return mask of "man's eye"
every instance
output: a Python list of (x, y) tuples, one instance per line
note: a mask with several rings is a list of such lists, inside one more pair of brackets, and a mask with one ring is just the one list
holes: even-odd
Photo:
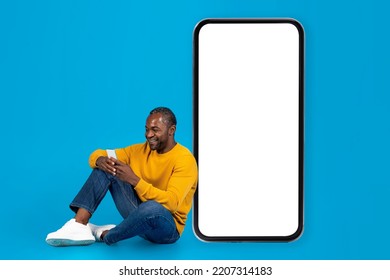
[(145, 132), (151, 131), (153, 132), (157, 132), (160, 130), (157, 128), (153, 128), (149, 129), (147, 128), (146, 127)]

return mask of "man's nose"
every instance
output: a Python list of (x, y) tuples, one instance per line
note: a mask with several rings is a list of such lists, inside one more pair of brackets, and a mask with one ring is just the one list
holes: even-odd
[(153, 137), (154, 135), (153, 131), (149, 130), (146, 132), (146, 137), (149, 138)]

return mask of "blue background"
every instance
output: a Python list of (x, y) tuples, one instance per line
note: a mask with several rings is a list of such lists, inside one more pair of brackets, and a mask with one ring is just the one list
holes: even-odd
[[(390, 259), (389, 197), (390, 193), (389, 163), (390, 153), (390, 93), (388, 68), (390, 64), (387, 12), (389, 8), (385, 1), (357, 1), (345, 3), (340, 1), (279, 0), (265, 1), (243, 0), (151, 1), (0, 1), (0, 144), (2, 152), (0, 163), (1, 180), (0, 207), (0, 259), (283, 259)], [(90, 173), (87, 158), (95, 148), (115, 148), (142, 141), (146, 116), (153, 107), (163, 105), (171, 107), (179, 117), (177, 140), (192, 149), (192, 33), (197, 21), (214, 17), (292, 17), (301, 22), (305, 29), (306, 41), (305, 229), (300, 239), (290, 243), (205, 243), (194, 237), (191, 218), (180, 241), (172, 245), (153, 245), (137, 237), (111, 246), (100, 244), (84, 247), (55, 248), (47, 245), (44, 240), (48, 232), (55, 230), (73, 215), (67, 205)], [(118, 222), (120, 218), (109, 195), (91, 220), (96, 224)]]

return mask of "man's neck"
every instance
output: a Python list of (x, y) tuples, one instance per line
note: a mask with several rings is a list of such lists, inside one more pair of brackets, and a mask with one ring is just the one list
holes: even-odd
[(161, 151), (157, 151), (158, 154), (163, 154), (168, 152), (172, 150), (176, 145), (177, 144), (175, 140), (173, 140), (164, 148), (165, 149)]

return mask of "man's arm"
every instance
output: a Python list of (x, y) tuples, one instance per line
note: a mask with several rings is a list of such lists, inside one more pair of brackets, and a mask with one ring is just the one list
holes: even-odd
[[(121, 180), (130, 184), (133, 186), (135, 186), (139, 183), (140, 179), (133, 171), (131, 167), (128, 165), (120, 161), (115, 159), (111, 159), (112, 166), (115, 170), (113, 175), (117, 177)], [(107, 163), (110, 165), (111, 163)]]
[[(89, 160), (89, 164), (91, 168), (98, 168), (110, 173), (115, 176), (117, 171), (117, 170), (114, 165), (115, 165), (115, 159), (113, 158), (108, 157), (107, 152), (106, 150), (101, 149), (97, 149), (90, 155)], [(115, 149), (115, 152), (119, 161), (126, 163), (129, 163), (129, 154), (128, 156), (129, 151), (129, 147), (125, 148)]]
[(191, 156), (187, 156), (182, 158), (176, 165), (174, 169), (170, 179), (166, 190), (162, 190), (157, 188), (152, 185), (141, 179), (139, 180), (138, 184), (134, 188), (142, 201), (150, 200), (154, 200), (160, 203), (172, 213), (175, 213), (179, 208), (189, 192), (193, 188), (195, 188), (197, 181), (197, 167), (195, 159)]
[(89, 164), (91, 168), (95, 168), (97, 167), (96, 163), (98, 158), (104, 156), (102, 157), (107, 157), (107, 153), (106, 150), (100, 149), (98, 149), (91, 153), (91, 154), (89, 158)]

